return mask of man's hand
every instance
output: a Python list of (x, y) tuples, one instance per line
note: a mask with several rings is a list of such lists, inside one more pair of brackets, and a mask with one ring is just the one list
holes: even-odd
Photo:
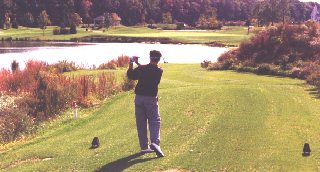
[(134, 61), (137, 65), (138, 63), (138, 59), (140, 58), (136, 56), (132, 57), (134, 58)]
[(140, 63), (139, 64), (138, 59), (141, 58), (137, 56), (133, 56), (133, 60), (139, 67)]

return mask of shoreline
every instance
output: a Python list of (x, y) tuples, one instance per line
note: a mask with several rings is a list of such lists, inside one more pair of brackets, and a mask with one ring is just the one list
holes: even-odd
[(25, 41), (30, 42), (63, 42), (68, 43), (66, 42), (75, 43), (136, 43), (157, 44), (171, 44), (178, 45), (182, 44), (189, 45), (205, 45), (211, 47), (238, 47), (235, 45), (230, 45), (222, 43), (217, 42), (197, 43), (191, 43), (179, 41), (176, 41), (169, 38), (157, 37), (153, 38), (147, 37), (134, 37), (112, 36), (88, 36), (77, 38), (72, 38), (69, 40), (54, 40), (46, 39), (48, 40), (33, 39), (28, 37), (16, 38), (10, 36), (8, 37), (2, 37), (1, 36), (0, 41), (5, 42), (13, 42), (17, 41), (21, 42)]

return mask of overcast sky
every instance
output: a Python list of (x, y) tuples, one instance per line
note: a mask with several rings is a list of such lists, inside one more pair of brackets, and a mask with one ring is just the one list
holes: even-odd
[(302, 2), (315, 2), (320, 3), (320, 0), (299, 0)]

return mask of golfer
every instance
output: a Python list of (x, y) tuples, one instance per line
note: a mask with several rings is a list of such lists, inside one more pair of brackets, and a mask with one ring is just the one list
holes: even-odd
[[(158, 157), (163, 157), (164, 155), (160, 148), (160, 117), (158, 103), (158, 86), (160, 82), (162, 76), (163, 70), (157, 66), (162, 55), (159, 51), (153, 50), (150, 53), (150, 63), (146, 65), (140, 65), (138, 61), (138, 57), (134, 57), (130, 61), (129, 68), (127, 72), (127, 77), (133, 80), (139, 80), (135, 88), (135, 109), (136, 123), (138, 135), (141, 150), (140, 153), (148, 153), (155, 152)], [(151, 143), (149, 148), (148, 139), (148, 127), (149, 125), (150, 139)], [(133, 61), (139, 66), (133, 69)]]

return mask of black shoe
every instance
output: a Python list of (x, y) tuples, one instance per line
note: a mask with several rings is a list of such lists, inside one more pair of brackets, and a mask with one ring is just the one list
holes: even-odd
[(160, 146), (156, 145), (158, 144), (152, 143), (150, 146), (151, 149), (154, 150), (158, 158), (159, 157), (164, 157), (164, 153), (161, 151)]

